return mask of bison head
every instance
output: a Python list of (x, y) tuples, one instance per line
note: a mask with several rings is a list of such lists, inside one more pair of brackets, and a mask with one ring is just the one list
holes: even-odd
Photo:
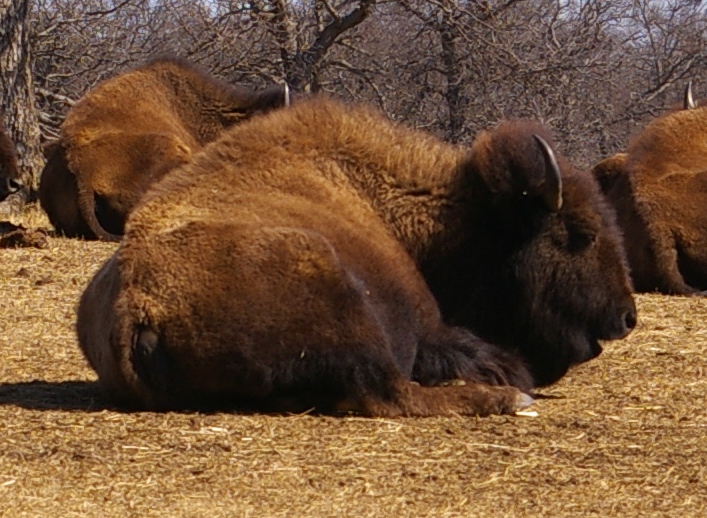
[(599, 341), (625, 337), (636, 325), (636, 311), (622, 243), (614, 218), (592, 175), (576, 172), (555, 154), (544, 129), (534, 124), (517, 121), (504, 124), (494, 131), (482, 134), (473, 146), (466, 176), (473, 184), (468, 188), (474, 195), (470, 238), (457, 259), (466, 278), (454, 281), (466, 291), (455, 301), (441, 301), (443, 310), (458, 324), (468, 326), (485, 339), (519, 351), (529, 365), (537, 386), (550, 384), (565, 374), (569, 367), (596, 357), (602, 350)]
[(7, 134), (5, 127), (0, 122), (0, 202), (8, 196), (17, 192), (24, 188), (19, 176), (20, 176), (18, 168), (16, 151), (13, 143)]

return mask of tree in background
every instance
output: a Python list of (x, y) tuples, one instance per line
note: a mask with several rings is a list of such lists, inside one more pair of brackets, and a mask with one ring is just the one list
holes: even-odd
[[(2, 90), (2, 100), (0, 104), (10, 138), (15, 143), (18, 153), (18, 164), (22, 181), (29, 190), (37, 185), (37, 172), (43, 164), (33, 82), (31, 48), (28, 35), (29, 13), (28, 0), (0, 0), (0, 86)], [(0, 213), (9, 213), (18, 211), (24, 204), (28, 195), (28, 190), (24, 190), (10, 196), (0, 204)]]
[[(692, 78), (697, 94), (707, 91), (707, 14), (701, 2), (686, 0), (387, 0), (41, 0), (28, 2), (1, 0), (6, 6), (0, 23), (16, 29), (3, 31), (2, 48), (18, 55), (17, 64), (3, 65), (6, 120), (21, 148), (20, 157), (35, 179), (41, 168), (36, 159), (37, 120), (43, 141), (56, 138), (61, 121), (72, 104), (101, 80), (141, 64), (154, 55), (170, 53), (190, 59), (226, 81), (260, 87), (285, 80), (298, 92), (324, 92), (351, 100), (375, 103), (393, 119), (428, 130), (451, 142), (469, 142), (478, 131), (506, 118), (533, 117), (553, 129), (558, 147), (576, 164), (586, 168), (602, 158), (626, 147), (631, 135), (651, 118), (679, 102), (686, 82)], [(23, 69), (26, 75), (9, 78)], [(33, 79), (35, 99), (31, 100)]]

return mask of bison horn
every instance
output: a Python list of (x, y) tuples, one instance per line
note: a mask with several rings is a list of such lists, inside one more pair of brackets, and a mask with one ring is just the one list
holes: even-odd
[(545, 166), (546, 175), (543, 194), (543, 200), (550, 211), (555, 212), (559, 211), (563, 205), (562, 188), (562, 181), (560, 169), (556, 159), (555, 154), (551, 147), (544, 139), (537, 135), (533, 135), (539, 145), (545, 160)]
[(684, 109), (689, 110), (697, 108), (697, 106), (694, 100), (692, 92), (692, 81), (690, 80), (687, 85), (685, 90), (684, 97)]
[(289, 107), (291, 103), (290, 94), (290, 90), (289, 85), (285, 82), (284, 89), (284, 105), (285, 107)]

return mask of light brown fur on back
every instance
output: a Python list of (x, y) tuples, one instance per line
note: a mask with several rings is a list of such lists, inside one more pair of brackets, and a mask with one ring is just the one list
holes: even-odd
[[(199, 158), (199, 177), (185, 178), (183, 174), (173, 175), (155, 188), (148, 198), (177, 184), (188, 186), (189, 207), (195, 205), (204, 211), (220, 212), (220, 205), (243, 189), (249, 189), (261, 182), (264, 174), (268, 175), (267, 181), (289, 192), (308, 193), (309, 185), (301, 185), (280, 172), (300, 156), (306, 162), (314, 161), (326, 181), (345, 189), (354, 188), (388, 224), (389, 229), (420, 262), (434, 250), (437, 236), (441, 247), (450, 245), (450, 237), (462, 233), (455, 228), (461, 225), (462, 200), (455, 199), (463, 181), (462, 167), (467, 159), (469, 150), (443, 143), (430, 135), (393, 124), (375, 109), (361, 106), (349, 107), (324, 99), (315, 99), (280, 113), (273, 113), (251, 125), (247, 123), (229, 131), (228, 146), (220, 145), (219, 154), (236, 164), (247, 164), (258, 172), (254, 175), (239, 174), (235, 180), (227, 176), (221, 179), (209, 162), (210, 155)], [(161, 220), (171, 225), (179, 208), (171, 199), (163, 206), (171, 212)], [(201, 179), (220, 184), (216, 190), (200, 188)], [(409, 204), (410, 195), (415, 195), (416, 205)]]

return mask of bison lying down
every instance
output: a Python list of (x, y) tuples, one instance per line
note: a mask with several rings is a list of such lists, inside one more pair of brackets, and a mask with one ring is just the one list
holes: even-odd
[(607, 159), (595, 166), (594, 173), (617, 212), (617, 218), (625, 236), (625, 245), (635, 288), (639, 291), (658, 291), (668, 294), (686, 295), (697, 294), (707, 289), (707, 160), (707, 108), (695, 106), (688, 86), (684, 110), (674, 110), (650, 123), (631, 143), (626, 153), (620, 153)]
[[(89, 284), (80, 301), (77, 326), (79, 342), (106, 393), (120, 403), (150, 408), (196, 407), (239, 404), (263, 410), (353, 411), (370, 416), (509, 413), (530, 401), (521, 391), (557, 380), (571, 366), (599, 354), (597, 339), (622, 338), (635, 324), (635, 309), (616, 230), (591, 177), (574, 173), (554, 156), (542, 127), (518, 121), (481, 135), (470, 151), (447, 145), (432, 137), (396, 125), (367, 109), (315, 98), (234, 127), (185, 166), (169, 174), (147, 194), (128, 221), (122, 245)], [(444, 324), (436, 302), (417, 266), (430, 276), (447, 312), (459, 321), (489, 318), (483, 332), (499, 337), (499, 345), (490, 345), (465, 329)], [(444, 383), (461, 378), (466, 384)]]
[(117, 240), (123, 231), (125, 217), (150, 185), (171, 169), (188, 161), (193, 153), (217, 137), (224, 128), (244, 120), (254, 114), (284, 105), (286, 101), (286, 91), (278, 86), (256, 93), (245, 87), (234, 87), (216, 80), (185, 61), (166, 57), (108, 80), (86, 94), (69, 112), (61, 128), (61, 138), (47, 150), (47, 163), (41, 176), (39, 191), (40, 202), (57, 231), (69, 236)]

